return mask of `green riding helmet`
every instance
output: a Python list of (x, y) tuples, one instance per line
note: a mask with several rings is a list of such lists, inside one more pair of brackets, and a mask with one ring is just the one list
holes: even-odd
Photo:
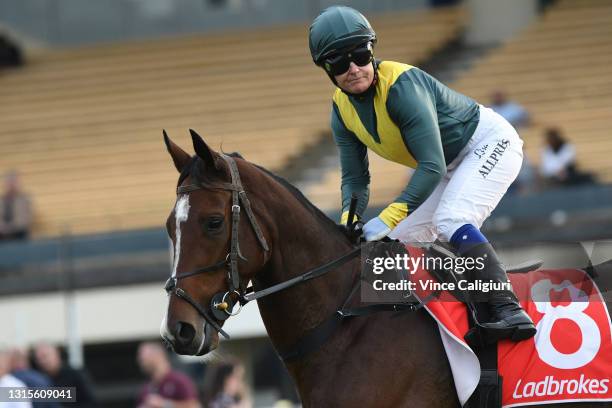
[(315, 64), (322, 65), (322, 58), (336, 51), (356, 46), (368, 41), (376, 43), (376, 34), (367, 19), (359, 12), (352, 8), (344, 6), (333, 6), (324, 10), (312, 23), (309, 30), (309, 44), (311, 55)]

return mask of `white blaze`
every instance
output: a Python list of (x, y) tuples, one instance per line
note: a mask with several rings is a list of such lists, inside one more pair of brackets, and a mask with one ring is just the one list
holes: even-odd
[(179, 261), (181, 249), (181, 223), (185, 222), (187, 221), (190, 207), (189, 202), (189, 196), (185, 194), (179, 198), (176, 204), (175, 209), (175, 220), (176, 224), (175, 235), (176, 239), (174, 251), (174, 259), (173, 263), (172, 276), (176, 276), (177, 269)]
[[(175, 208), (175, 241), (173, 259), (172, 277), (176, 276), (177, 269), (179, 261), (181, 249), (181, 223), (187, 221), (190, 207), (189, 204), (189, 197), (186, 193), (178, 199)], [(168, 329), (167, 324), (167, 315), (165, 315), (160, 326), (160, 332), (161, 336), (169, 340), (173, 341), (174, 337)]]

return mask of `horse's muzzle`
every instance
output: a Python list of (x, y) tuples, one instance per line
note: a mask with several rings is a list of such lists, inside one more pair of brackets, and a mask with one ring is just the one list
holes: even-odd
[(190, 323), (179, 321), (170, 329), (171, 338), (164, 337), (164, 341), (168, 343), (177, 354), (185, 355), (198, 356), (204, 355), (216, 348), (218, 340), (214, 342), (214, 333), (209, 324), (205, 323), (199, 331)]

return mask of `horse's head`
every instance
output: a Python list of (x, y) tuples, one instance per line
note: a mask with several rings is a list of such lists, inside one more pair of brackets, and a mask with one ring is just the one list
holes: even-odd
[[(203, 355), (217, 347), (220, 333), (225, 335), (221, 327), (225, 319), (238, 311), (247, 283), (266, 260), (269, 252), (267, 243), (251, 209), (247, 195), (243, 188), (235, 159), (218, 153), (209, 148), (196, 132), (190, 130), (196, 155), (192, 157), (171, 141), (164, 131), (164, 139), (175, 166), (180, 174), (177, 189), (176, 203), (166, 222), (167, 230), (173, 244), (173, 256), (172, 275), (166, 285), (169, 300), (167, 313), (162, 322), (161, 335), (178, 354)], [(243, 166), (251, 169), (255, 166)]]

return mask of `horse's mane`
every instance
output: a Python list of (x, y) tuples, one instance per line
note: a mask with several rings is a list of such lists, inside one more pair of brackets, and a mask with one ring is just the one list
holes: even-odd
[(284, 187), (316, 218), (329, 229), (342, 233), (348, 240), (349, 236), (345, 227), (337, 224), (305, 197), (300, 190), (285, 179), (258, 165), (254, 165), (267, 174)]
[[(318, 220), (331, 232), (338, 233), (350, 240), (347, 230), (342, 226), (337, 224), (332, 220), (309, 200), (303, 194), (298, 188), (282, 177), (259, 165), (248, 162), (272, 178), (282, 186), (289, 192)], [(183, 169), (180, 174), (177, 186), (180, 186), (187, 177), (191, 177), (195, 181), (203, 181), (206, 177), (203, 162), (196, 154)], [(244, 159), (239, 153), (235, 152), (226, 154), (230, 157)], [(227, 177), (231, 177), (228, 172)], [(224, 168), (223, 171), (227, 173)]]

